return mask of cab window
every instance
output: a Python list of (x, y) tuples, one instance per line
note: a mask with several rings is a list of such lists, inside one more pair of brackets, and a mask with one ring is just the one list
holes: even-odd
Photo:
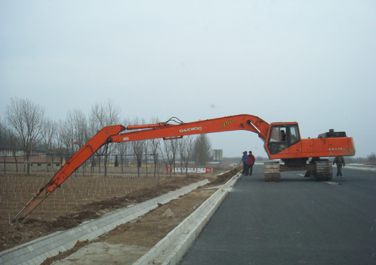
[(284, 125), (280, 126), (272, 126), (269, 141), (267, 146), (271, 154), (276, 154), (299, 142), (300, 140), (299, 134), (298, 127), (297, 125), (288, 125), (282, 126)]
[(300, 139), (298, 129), (296, 125), (290, 127), (290, 141), (291, 145), (296, 143), (300, 141)]
[(286, 141), (286, 127), (282, 126), (274, 126), (272, 129), (270, 139), (269, 141), (272, 142), (281, 142)]

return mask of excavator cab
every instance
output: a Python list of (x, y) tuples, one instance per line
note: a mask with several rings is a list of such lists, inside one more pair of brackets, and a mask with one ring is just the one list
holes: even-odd
[(301, 140), (300, 135), (298, 124), (297, 122), (291, 123), (271, 123), (269, 129), (266, 139), (265, 144), (266, 142), (266, 149), (268, 149), (270, 154), (274, 155), (279, 153), (287, 149)]

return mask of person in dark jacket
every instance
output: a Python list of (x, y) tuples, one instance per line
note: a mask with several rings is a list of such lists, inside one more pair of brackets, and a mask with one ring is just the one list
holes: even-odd
[(345, 165), (345, 161), (343, 157), (341, 156), (336, 156), (333, 162), (334, 165), (336, 162), (337, 168), (337, 172), (336, 176), (342, 178), (343, 176), (341, 170), (343, 165), (344, 167)]
[(282, 131), (281, 129), (280, 136), (280, 140), (282, 141), (286, 141), (286, 134), (283, 129)]
[(248, 171), (246, 175), (252, 176), (253, 166), (255, 162), (255, 158), (253, 154), (252, 155), (252, 151), (249, 151), (249, 152), (247, 160)]
[(248, 160), (247, 152), (245, 150), (243, 153), (242, 160), (241, 160), (243, 164), (243, 170), (242, 174), (245, 175), (247, 174), (248, 170), (247, 162)]

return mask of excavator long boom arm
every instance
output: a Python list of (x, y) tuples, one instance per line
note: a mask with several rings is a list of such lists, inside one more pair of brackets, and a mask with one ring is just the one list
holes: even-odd
[[(249, 115), (236, 115), (231, 116), (186, 123), (182, 122), (178, 124), (162, 123), (142, 125), (132, 125), (125, 127), (121, 125), (110, 126), (106, 127), (101, 130), (72, 156), (61, 168), (48, 183), (41, 188), (36, 194), (23, 208), (15, 217), (14, 220), (22, 220), (29, 214), (76, 170), (100, 148), (107, 143), (116, 142), (125, 142), (159, 138), (170, 139), (180, 138), (186, 135), (202, 134), (209, 133), (229, 131), (240, 130), (247, 130), (258, 134), (260, 138), (264, 141), (268, 130), (269, 124), (257, 116)], [(129, 132), (120, 133), (127, 130)]]
[[(110, 138), (110, 141), (115, 142), (124, 142), (160, 138), (169, 139), (180, 138), (186, 135), (202, 134), (220, 132), (239, 130), (247, 130), (258, 134), (260, 138), (264, 141), (269, 124), (258, 117), (250, 115), (237, 115), (235, 116), (231, 116), (213, 119), (203, 120), (194, 122), (175, 124), (170, 124), (162, 123), (142, 125), (136, 125), (125, 127), (128, 131), (114, 136)], [(129, 131), (129, 130), (144, 129), (137, 131)]]

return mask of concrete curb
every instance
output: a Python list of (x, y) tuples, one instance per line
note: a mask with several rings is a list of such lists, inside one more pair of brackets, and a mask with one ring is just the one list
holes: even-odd
[(192, 245), (197, 237), (225, 198), (232, 187), (236, 184), (237, 180), (241, 177), (241, 173), (239, 173), (234, 176), (224, 185), (220, 188), (195, 211), (174, 229), (163, 239), (157, 243), (154, 247), (132, 265), (142, 265), (155, 264), (172, 265), (177, 264)]
[(158, 207), (158, 203), (166, 203), (210, 182), (207, 179), (199, 182), (195, 183), (144, 202), (132, 207), (128, 207), (117, 211), (109, 213), (95, 220), (82, 223), (80, 226), (64, 231), (60, 231), (4, 251), (0, 253), (0, 265), (16, 265), (20, 264), (25, 265), (38, 265), (48, 258), (56, 255), (60, 252), (63, 252), (72, 248), (78, 241), (91, 240), (98, 237), (103, 234), (109, 232), (117, 226), (128, 222), (141, 216), (153, 209)]

